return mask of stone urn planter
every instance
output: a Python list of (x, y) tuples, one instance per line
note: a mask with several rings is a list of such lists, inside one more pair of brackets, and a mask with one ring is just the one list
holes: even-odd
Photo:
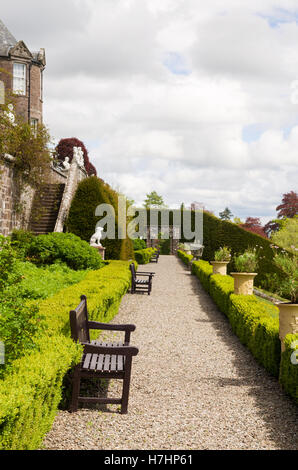
[(279, 335), (281, 342), (281, 349), (282, 353), (285, 349), (284, 340), (287, 334), (298, 334), (298, 304), (289, 302), (290, 303), (281, 303), (277, 304), (279, 311)]
[(227, 273), (227, 266), (229, 263), (229, 261), (211, 261), (210, 263), (213, 267), (213, 274), (217, 274), (226, 275)]
[(234, 293), (237, 295), (253, 295), (253, 291), (254, 279), (256, 275), (257, 277), (257, 273), (256, 273), (234, 272), (229, 274), (234, 278)]

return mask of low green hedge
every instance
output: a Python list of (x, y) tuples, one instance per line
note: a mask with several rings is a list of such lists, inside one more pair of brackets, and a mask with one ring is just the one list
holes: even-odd
[(297, 342), (296, 350), (298, 347), (298, 335), (288, 334), (285, 339), (285, 350), (281, 356), (280, 373), (279, 380), (282, 386), (286, 393), (293, 397), (298, 405), (298, 364), (292, 364), (291, 357), (294, 351), (291, 346), (295, 342)]
[(233, 290), (233, 280), (230, 276), (212, 275), (212, 267), (208, 262), (202, 261), (192, 263), (192, 272), (198, 277), (206, 291), (210, 293), (211, 296), (221, 311), (226, 314), (234, 332), (239, 338), (242, 343), (247, 346), (255, 358), (266, 370), (279, 379), (285, 391), (290, 395), (298, 402), (298, 365), (293, 365), (289, 359), (293, 351), (289, 346), (294, 340), (298, 340), (298, 335), (288, 335), (286, 339), (286, 351), (281, 355), (281, 347), (279, 335), (278, 307), (255, 296), (234, 295)]
[(192, 274), (193, 274), (197, 277), (198, 277), (203, 286), (208, 293), (210, 292), (210, 279), (209, 279), (213, 272), (213, 267), (207, 261), (199, 260), (201, 261), (196, 261), (192, 263)]
[(16, 360), (13, 364), (13, 371), (6, 375), (0, 382), (0, 450), (20, 450), (35, 449), (39, 447), (46, 432), (50, 431), (62, 394), (62, 385), (65, 374), (79, 359), (82, 351), (81, 346), (75, 344), (70, 338), (69, 311), (77, 306), (80, 301), (80, 295), (85, 294), (87, 298), (90, 319), (105, 322), (110, 321), (117, 312), (122, 297), (130, 287), (131, 275), (129, 268), (129, 262), (113, 261), (102, 269), (88, 273), (84, 280), (59, 292), (49, 299), (40, 302), (40, 313), (44, 316), (48, 328), (37, 341), (38, 349)]
[(151, 260), (152, 255), (156, 252), (156, 249), (152, 248), (145, 248), (147, 249), (137, 250), (134, 252), (135, 258), (138, 264), (148, 264)]
[(180, 259), (188, 266), (190, 262), (193, 258), (193, 255), (190, 255), (186, 253), (182, 250), (177, 250), (177, 254)]
[(268, 306), (263, 302), (254, 296), (238, 295), (232, 294), (230, 297), (230, 306), (228, 314), (229, 320), (233, 330), (240, 340), (252, 353), (259, 363), (263, 365), (270, 373), (277, 377), (279, 376), (280, 356), (281, 346), (279, 336), (279, 324), (278, 320), (273, 318), (274, 313), (279, 309), (273, 305), (271, 306), (272, 310), (272, 317), (268, 313)]
[(230, 301), (230, 296), (234, 291), (234, 279), (229, 276), (225, 276), (218, 274), (214, 275), (210, 275), (209, 280), (209, 291), (211, 296), (220, 310), (227, 316), (229, 315)]

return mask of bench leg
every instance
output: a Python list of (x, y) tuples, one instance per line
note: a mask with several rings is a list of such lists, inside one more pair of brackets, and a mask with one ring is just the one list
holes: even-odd
[(132, 358), (133, 357), (130, 356), (126, 357), (125, 368), (125, 375), (123, 381), (123, 386), (121, 404), (121, 414), (127, 414), (128, 407), (129, 391), (130, 387), (131, 371)]
[(73, 378), (72, 395), (70, 407), (70, 412), (76, 412), (78, 409), (78, 400), (80, 389), (80, 365), (76, 366), (73, 374)]

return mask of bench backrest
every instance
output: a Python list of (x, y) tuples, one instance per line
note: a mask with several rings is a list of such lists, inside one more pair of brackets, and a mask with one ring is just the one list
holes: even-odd
[(136, 276), (135, 265), (136, 264), (132, 263), (130, 264), (130, 268), (132, 275), (132, 287), (136, 286), (135, 285)]
[(71, 336), (74, 341), (78, 342), (90, 342), (90, 338), (88, 324), (88, 320), (87, 301), (86, 296), (82, 295), (80, 304), (78, 306), (75, 310), (70, 311), (70, 318)]

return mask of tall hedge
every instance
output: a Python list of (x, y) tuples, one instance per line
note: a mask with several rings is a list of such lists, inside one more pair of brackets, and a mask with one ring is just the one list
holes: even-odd
[(105, 239), (100, 242), (106, 249), (105, 255), (106, 259), (117, 259), (126, 260), (134, 258), (132, 241), (128, 237), (125, 239), (118, 239), (118, 194), (106, 183), (101, 179), (95, 176), (92, 176), (79, 183), (77, 190), (72, 201), (66, 225), (67, 230), (72, 233), (89, 242), (91, 237), (95, 231), (96, 224), (101, 218), (95, 216), (96, 207), (101, 204), (109, 204), (113, 206), (115, 213), (115, 221), (116, 239)]

